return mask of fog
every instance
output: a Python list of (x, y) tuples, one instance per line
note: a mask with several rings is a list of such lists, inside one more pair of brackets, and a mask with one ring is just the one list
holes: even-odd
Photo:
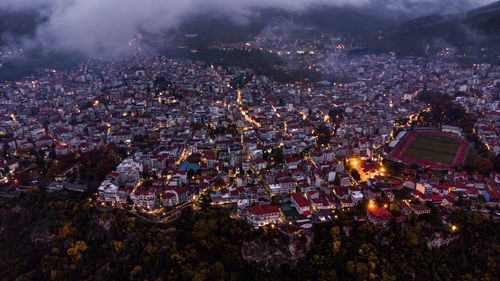
[[(37, 26), (34, 38), (25, 38), (18, 48), (41, 47), (47, 50), (59, 50), (72, 51), (89, 55), (113, 55), (122, 53), (130, 48), (129, 43), (135, 44), (134, 38), (138, 38), (137, 32), (144, 31), (149, 34), (160, 34), (166, 31), (178, 28), (180, 23), (198, 15), (217, 15), (226, 17), (236, 24), (244, 23), (261, 9), (276, 8), (294, 12), (300, 12), (312, 7), (321, 5), (336, 6), (346, 6), (361, 8), (381, 7), (389, 11), (420, 15), (425, 7), (425, 13), (436, 12), (460, 12), (461, 7), (465, 9), (490, 3), (490, 0), (340, 0), (253, 0), (249, 1), (233, 0), (83, 0), (1, 0), (0, 9), (9, 11), (38, 10), (45, 19)], [(3, 34), (4, 38), (8, 38), (10, 34)]]

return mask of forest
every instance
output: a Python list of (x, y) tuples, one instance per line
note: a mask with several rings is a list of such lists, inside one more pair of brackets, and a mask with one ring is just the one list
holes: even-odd
[[(414, 219), (405, 227), (394, 223), (388, 231), (375, 228), (368, 223), (355, 221), (352, 214), (340, 212), (337, 220), (313, 226), (312, 243), (303, 249), (303, 259), (276, 267), (264, 267), (260, 264), (246, 261), (242, 256), (242, 248), (249, 240), (260, 244), (272, 239), (288, 245), (291, 239), (304, 239), (304, 237), (289, 238), (273, 228), (254, 229), (244, 221), (231, 219), (231, 209), (208, 206), (196, 211), (188, 209), (175, 221), (168, 224), (156, 224), (142, 221), (123, 210), (107, 209), (102, 208), (90, 197), (65, 191), (51, 192), (36, 189), (18, 198), (1, 199), (0, 236), (0, 260), (1, 280), (283, 280), (496, 280), (500, 272), (499, 222), (487, 218), (477, 213), (454, 212), (449, 221), (458, 227), (454, 232), (444, 225), (438, 226)], [(444, 244), (440, 247), (428, 248), (429, 241), (441, 235)]]

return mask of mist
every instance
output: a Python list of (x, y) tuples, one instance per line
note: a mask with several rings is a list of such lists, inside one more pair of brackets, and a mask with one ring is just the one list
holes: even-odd
[[(137, 44), (140, 38), (139, 32), (143, 31), (148, 34), (159, 34), (178, 29), (181, 23), (194, 17), (205, 15), (218, 15), (229, 19), (235, 24), (244, 24), (253, 16), (263, 9), (274, 8), (299, 13), (312, 7), (325, 6), (345, 6), (361, 8), (381, 7), (389, 11), (417, 15), (421, 13), (422, 7), (428, 7), (430, 12), (441, 12), (450, 1), (434, 0), (391, 0), (387, 1), (373, 0), (256, 0), (249, 1), (235, 0), (186, 0), (182, 1), (172, 0), (1, 0), (0, 9), (6, 11), (37, 10), (43, 19), (37, 26), (34, 37), (12, 40), (10, 34), (3, 34), (4, 41), (15, 45), (14, 48), (28, 48), (35, 46), (44, 50), (73, 52), (88, 55), (97, 55), (110, 56), (120, 54), (129, 50)], [(451, 1), (467, 8), (488, 4), (492, 0), (462, 0), (460, 1)], [(456, 12), (457, 5), (450, 7), (450, 11)]]

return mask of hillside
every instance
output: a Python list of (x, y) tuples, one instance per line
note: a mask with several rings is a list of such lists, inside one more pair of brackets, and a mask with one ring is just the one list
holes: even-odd
[(465, 14), (444, 15), (440, 14), (429, 15), (424, 17), (420, 17), (391, 26), (386, 28), (383, 33), (383, 37), (380, 41), (372, 38), (370, 42), (377, 47), (394, 51), (401, 55), (408, 55), (423, 56), (432, 55), (444, 48), (449, 47), (454, 47), (458, 49), (460, 54), (465, 54), (469, 56), (480, 57), (485, 56), (490, 59), (498, 59), (497, 56), (500, 50), (500, 1), (487, 6), (472, 10)]
[[(36, 190), (19, 198), (1, 199), (0, 216), (0, 268), (2, 272), (1, 280), (202, 280), (210, 279), (241, 280), (432, 280), (495, 280), (500, 272), (499, 222), (487, 219), (479, 214), (455, 213), (451, 219), (458, 227), (459, 231), (451, 233), (426, 221), (403, 228), (395, 225), (388, 231), (377, 230), (365, 222), (354, 222), (350, 215), (339, 213), (339, 218), (335, 221), (314, 226), (312, 244), (304, 250), (305, 237), (298, 237), (295, 242), (271, 228), (254, 231), (247, 223), (229, 218), (229, 209), (211, 208), (199, 211), (186, 210), (178, 220), (167, 225), (147, 223), (120, 210), (102, 209), (84, 196), (65, 192), (49, 193)], [(294, 257), (279, 267), (265, 259), (281, 259), (294, 252)], [(350, 227), (349, 232), (344, 226)]]

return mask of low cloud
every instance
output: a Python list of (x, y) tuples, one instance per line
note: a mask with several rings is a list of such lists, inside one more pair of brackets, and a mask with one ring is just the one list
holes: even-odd
[[(377, 0), (256, 0), (249, 1), (235, 0), (120, 0), (1, 0), (0, 9), (14, 11), (34, 9), (40, 12), (46, 19), (37, 26), (35, 36), (30, 43), (24, 40), (22, 44), (33, 44), (48, 50), (58, 50), (73, 51), (89, 55), (109, 55), (121, 53), (129, 48), (129, 41), (137, 37), (137, 32), (141, 30), (151, 34), (159, 34), (168, 30), (177, 28), (180, 23), (191, 17), (204, 14), (225, 16), (237, 23), (245, 22), (260, 9), (277, 8), (297, 12), (305, 10), (313, 6), (326, 5), (363, 7), (385, 2)], [(412, 7), (419, 6), (415, 4), (430, 3), (440, 3), (442, 0), (389, 0), (386, 5), (387, 9), (411, 11)], [(492, 2), (487, 0), (462, 0), (472, 6), (476, 6)]]

